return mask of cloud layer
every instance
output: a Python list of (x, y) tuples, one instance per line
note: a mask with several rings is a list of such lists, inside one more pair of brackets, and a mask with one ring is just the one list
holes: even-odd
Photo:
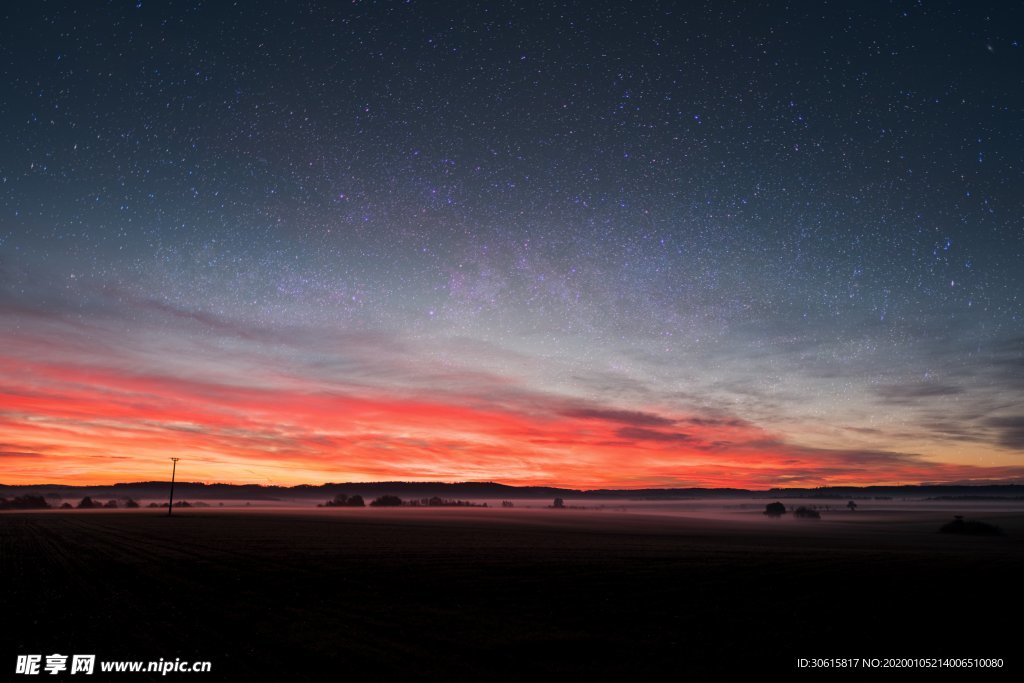
[[(558, 375), (559, 363), (458, 336), (415, 336), (383, 331), (346, 332), (318, 327), (253, 325), (203, 312), (197, 313), (103, 289), (85, 316), (71, 315), (61, 307), (7, 306), (0, 369), (0, 453), (4, 466), (3, 483), (59, 482), (94, 483), (163, 477), (168, 456), (182, 457), (187, 478), (214, 481), (294, 483), (347, 480), (491, 480), (517, 484), (554, 484), (586, 487), (827, 485), (1021, 479), (1024, 468), (938, 460), (928, 455), (927, 440), (912, 450), (859, 447), (819, 447), (725, 409), (721, 402), (665, 391), (656, 384), (573, 368), (562, 373), (575, 378), (576, 393), (537, 379), (537, 367)], [(999, 448), (1022, 449), (1020, 416), (983, 417), (974, 431), (938, 430), (938, 440), (975, 438)], [(884, 385), (874, 390), (880, 404), (920, 409), (920, 402), (959, 396), (961, 390), (947, 385)], [(768, 410), (773, 401), (765, 399), (757, 409)]]

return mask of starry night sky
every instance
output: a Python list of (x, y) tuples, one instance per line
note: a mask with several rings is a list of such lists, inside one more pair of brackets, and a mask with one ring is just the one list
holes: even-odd
[(379, 480), (483, 480), (587, 486), (753, 486), (1024, 480), (1024, 8), (1019, 3), (873, 2), (160, 3), (8, 3), (0, 15), (0, 481), (90, 483), (165, 478), (173, 454), (185, 479), (261, 483)]

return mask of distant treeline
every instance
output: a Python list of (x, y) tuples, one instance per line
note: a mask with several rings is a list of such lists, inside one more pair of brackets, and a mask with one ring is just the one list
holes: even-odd
[[(405, 500), (421, 500), (436, 497), (449, 500), (492, 499), (552, 499), (558, 497), (568, 500), (621, 499), (652, 501), (709, 498), (817, 498), (862, 499), (915, 498), (955, 496), (990, 496), (1002, 498), (1024, 498), (1024, 484), (979, 484), (796, 488), (779, 488), (762, 491), (736, 488), (597, 489), (593, 490), (531, 486), (520, 487), (490, 482), (391, 482), (326, 483), (321, 485), (271, 486), (244, 484), (178, 482), (175, 489), (183, 496), (193, 500), (208, 499), (262, 501), (305, 499), (311, 502), (332, 499), (335, 495), (360, 496), (365, 500), (373, 500), (386, 495), (397, 496)], [(99, 486), (71, 486), (52, 484), (24, 485), (0, 485), (0, 496), (18, 498), (26, 496), (42, 496), (51, 501), (72, 500), (87, 496), (104, 499), (152, 499), (166, 497), (169, 481), (150, 481)]]
[[(119, 503), (117, 498), (105, 501), (95, 500), (90, 496), (85, 496), (75, 505), (65, 501), (57, 505), (51, 505), (44, 496), (22, 495), (8, 499), (0, 497), (0, 510), (63, 509), (140, 509), (140, 504), (131, 498), (122, 499)], [(208, 503), (198, 502), (178, 501), (174, 503), (174, 508), (201, 507), (209, 507)], [(151, 508), (168, 507), (167, 503), (160, 504), (153, 502), (146, 507)]]
[(42, 509), (51, 507), (43, 496), (25, 495), (21, 495), (10, 498), (0, 498), (0, 510)]
[(947, 495), (941, 496), (930, 497), (925, 500), (933, 501), (1024, 501), (1024, 496), (1008, 496), (986, 495)]
[[(400, 506), (421, 507), (487, 507), (486, 503), (479, 504), (466, 500), (447, 499), (435, 496), (434, 497), (415, 499), (404, 501), (399, 497), (394, 495), (383, 495), (374, 499), (368, 504), (372, 507), (396, 507)], [(320, 507), (365, 507), (366, 503), (361, 495), (355, 494), (351, 495), (337, 494), (332, 500), (316, 505)]]

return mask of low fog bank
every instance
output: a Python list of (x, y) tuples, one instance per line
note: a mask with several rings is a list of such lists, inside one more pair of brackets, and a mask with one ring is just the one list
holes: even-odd
[[(191, 506), (284, 508), (288, 507), (347, 506), (354, 499), (367, 506), (383, 498), (397, 498), (401, 504), (421, 507), (486, 506), (490, 508), (579, 508), (657, 514), (694, 515), (759, 513), (768, 502), (779, 501), (794, 509), (803, 506), (824, 512), (847, 511), (851, 499), (860, 511), (985, 510), (1024, 509), (1024, 485), (1002, 484), (795, 488), (758, 491), (739, 489), (711, 489), (689, 488), (624, 490), (584, 490), (537, 486), (512, 486), (488, 482), (385, 482), (331, 483), (319, 485), (276, 486), (205, 483), (180, 481), (175, 485), (174, 501), (187, 501)], [(86, 497), (123, 509), (131, 501), (143, 507), (165, 505), (169, 495), (169, 481), (151, 481), (108, 485), (74, 486), (50, 484), (12, 486), (0, 483), (0, 501), (20, 498), (41, 498), (47, 507), (76, 506)], [(392, 506), (393, 499), (382, 506)]]
[[(704, 519), (737, 520), (761, 519), (768, 503), (779, 502), (791, 514), (801, 508), (815, 511), (821, 520), (854, 522), (888, 517), (906, 519), (921, 515), (930, 516), (934, 514), (961, 515), (1024, 513), (1024, 498), (1010, 498), (955, 496), (860, 496), (836, 498), (808, 497), (775, 497), (762, 493), (755, 497), (697, 497), (666, 500), (561, 496), (549, 498), (527, 497), (478, 497), (460, 498), (384, 495), (378, 496), (286, 496), (243, 498), (206, 498), (191, 496), (175, 488), (174, 503), (176, 509), (287, 510), (320, 510), (331, 513), (380, 511), (399, 508), (421, 513), (433, 509), (469, 514), (478, 510), (493, 514), (512, 511), (550, 511), (556, 514), (572, 512), (607, 513)], [(168, 494), (136, 496), (100, 490), (94, 493), (83, 487), (74, 491), (19, 493), (19, 488), (5, 487), (13, 493), (0, 494), (8, 509), (70, 509), (88, 511), (150, 511), (168, 506)], [(10, 505), (16, 501), (33, 501), (28, 505)], [(359, 505), (341, 504), (354, 500), (358, 499)]]
[[(273, 530), (286, 536), (311, 526), (320, 529), (327, 543), (361, 528), (363, 537), (374, 530), (403, 528), (433, 534), (442, 547), (468, 534), (500, 544), (524, 534), (547, 533), (562, 540), (589, 538), (588, 543), (609, 544), (620, 549), (650, 542), (640, 539), (658, 539), (702, 553), (712, 546), (724, 552), (776, 552), (785, 547), (818, 552), (828, 548), (871, 552), (914, 552), (963, 553), (985, 548), (1018, 553), (1024, 539), (1024, 505), (947, 501), (859, 500), (851, 508), (848, 501), (810, 501), (806, 498), (645, 501), (561, 499), (561, 503), (528, 499), (475, 499), (471, 505), (380, 505), (318, 507), (308, 501), (197, 501), (175, 509), (172, 519), (216, 535), (225, 529)], [(26, 510), (34, 516), (63, 519), (78, 524), (113, 524), (167, 518), (166, 501), (142, 500), (138, 508), (76, 507)], [(975, 537), (977, 531), (994, 528), (997, 533), (983, 538)], [(768, 505), (784, 510), (779, 514), (765, 514)], [(1, 515), (16, 514), (25, 510), (7, 509)], [(952, 533), (939, 533), (952, 526)]]

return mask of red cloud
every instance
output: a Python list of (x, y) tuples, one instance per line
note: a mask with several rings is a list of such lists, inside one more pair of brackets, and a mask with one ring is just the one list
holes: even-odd
[(165, 457), (177, 454), (191, 459), (195, 478), (251, 482), (253, 470), (272, 470), (276, 483), (380, 479), (492, 480), (524, 484), (549, 484), (584, 487), (697, 486), (761, 487), (783, 485), (860, 484), (1021, 476), (1018, 470), (935, 464), (911, 455), (886, 452), (812, 449), (789, 444), (742, 420), (729, 417), (667, 414), (648, 407), (606, 406), (525, 390), (494, 396), (366, 387), (332, 390), (302, 377), (239, 378), (235, 381), (200, 380), (75, 363), (33, 362), (13, 357), (0, 357), (0, 369), (6, 379), (0, 386), (0, 438), (6, 483), (59, 482), (102, 483), (117, 479), (164, 477)]

